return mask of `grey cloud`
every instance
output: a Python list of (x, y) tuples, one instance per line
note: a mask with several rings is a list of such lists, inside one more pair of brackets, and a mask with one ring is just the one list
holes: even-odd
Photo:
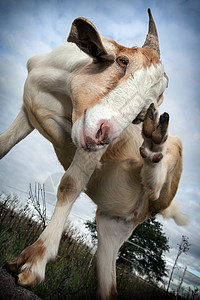
[[(16, 7), (15, 2), (11, 2), (10, 7), (4, 1), (4, 14), (0, 16), (1, 31), (0, 36), (3, 48), (0, 48), (1, 57), (0, 64), (0, 103), (1, 107), (0, 114), (0, 131), (5, 130), (11, 123), (15, 117), (22, 103), (23, 84), (26, 76), (26, 62), (29, 57), (36, 54), (50, 51), (54, 47), (65, 41), (74, 17), (84, 16), (92, 20), (102, 35), (116, 39), (119, 43), (129, 46), (142, 45), (147, 32), (148, 20), (146, 11), (149, 1), (104, 1), (99, 4), (92, 1), (60, 2), (50, 1), (37, 3), (33, 1), (20, 1)], [(191, 222), (188, 227), (178, 228), (172, 220), (167, 221), (159, 219), (164, 225), (164, 230), (170, 238), (171, 250), (167, 257), (173, 261), (177, 252), (177, 245), (180, 241), (182, 233), (188, 235), (192, 245), (189, 254), (180, 258), (180, 263), (183, 267), (187, 264), (199, 270), (197, 263), (199, 259), (199, 235), (200, 225), (198, 213), (200, 200), (199, 143), (200, 139), (199, 128), (199, 106), (198, 85), (199, 71), (197, 55), (199, 51), (199, 43), (197, 39), (197, 1), (188, 2), (176, 1), (150, 1), (151, 8), (157, 24), (160, 40), (162, 57), (169, 80), (169, 87), (165, 94), (165, 100), (159, 111), (168, 111), (170, 115), (170, 130), (172, 134), (179, 135), (183, 141), (184, 153), (184, 168), (179, 190), (176, 197), (183, 211), (189, 214)], [(57, 160), (50, 143), (37, 133), (34, 132), (14, 148), (0, 163), (0, 189), (10, 191), (7, 185), (28, 191), (29, 182), (38, 181), (42, 183), (52, 174), (62, 174), (63, 170)], [(92, 218), (96, 207), (83, 197), (78, 200), (73, 209), (74, 214), (81, 215), (85, 218)], [(55, 201), (55, 195), (49, 194), (49, 201)], [(53, 207), (48, 210), (52, 211)]]

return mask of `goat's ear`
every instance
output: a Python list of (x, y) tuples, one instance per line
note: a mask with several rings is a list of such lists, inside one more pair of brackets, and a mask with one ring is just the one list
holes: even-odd
[(75, 43), (79, 48), (93, 58), (93, 59), (103, 61), (101, 60), (113, 61), (115, 57), (114, 56), (114, 55), (108, 53), (102, 43), (101, 37), (100, 36), (96, 28), (93, 24), (92, 22), (85, 18), (80, 17), (80, 18), (75, 19), (72, 24), (71, 30), (68, 37), (67, 41)]

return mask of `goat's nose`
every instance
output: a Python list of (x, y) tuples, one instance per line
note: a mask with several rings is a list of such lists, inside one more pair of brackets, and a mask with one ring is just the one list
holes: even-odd
[(101, 145), (108, 144), (110, 142), (109, 138), (110, 126), (109, 128), (108, 124), (105, 124), (103, 122), (100, 126), (99, 130), (98, 130), (96, 135), (97, 143), (97, 144)]

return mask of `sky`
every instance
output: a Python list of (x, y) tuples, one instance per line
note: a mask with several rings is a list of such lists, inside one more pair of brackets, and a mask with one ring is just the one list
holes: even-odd
[[(200, 47), (199, 30), (199, 22), (200, 4), (199, 0), (139, 1), (134, 0), (84, 1), (57, 1), (53, 0), (43, 1), (22, 1), (0, 0), (0, 132), (6, 131), (16, 116), (22, 103), (23, 85), (27, 75), (26, 62), (33, 55), (49, 52), (57, 46), (66, 42), (71, 24), (76, 17), (85, 17), (91, 20), (98, 29), (101, 35), (106, 36), (127, 47), (142, 45), (146, 36), (148, 24), (147, 7), (151, 8), (158, 30), (161, 52), (161, 58), (169, 79), (169, 86), (165, 93), (165, 99), (160, 109), (160, 113), (167, 111), (170, 115), (170, 133), (181, 137), (183, 145), (184, 168), (176, 199), (182, 210), (190, 216), (190, 226), (184, 227), (179, 227), (171, 220), (166, 221), (159, 216), (158, 220), (163, 224), (163, 229), (169, 239), (170, 251), (167, 255), (167, 260), (170, 266), (175, 259), (182, 234), (188, 236), (191, 246), (187, 255), (182, 254), (178, 262), (184, 269), (187, 264), (190, 271), (200, 275), (200, 220), (199, 216), (200, 206), (200, 154), (199, 147), (200, 143), (199, 118), (200, 111), (199, 90), (199, 51)], [(0, 191), (18, 193), (25, 201), (29, 188), (29, 183), (39, 182), (45, 184), (48, 197), (47, 202), (55, 204), (56, 187), (63, 173), (63, 169), (57, 160), (51, 144), (42, 137), (38, 132), (34, 131), (28, 137), (13, 148), (0, 162)], [(82, 224), (84, 219), (93, 219), (95, 208), (90, 199), (83, 194), (74, 205), (71, 217), (76, 224)], [(49, 214), (52, 213), (53, 205), (48, 205)]]

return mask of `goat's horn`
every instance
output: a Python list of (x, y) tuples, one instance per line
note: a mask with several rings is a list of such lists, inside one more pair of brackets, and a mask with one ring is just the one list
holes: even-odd
[(146, 48), (154, 49), (157, 53), (160, 59), (160, 53), (158, 37), (156, 26), (152, 16), (150, 8), (148, 9), (149, 19), (149, 28), (147, 36), (143, 46), (141, 47)]

